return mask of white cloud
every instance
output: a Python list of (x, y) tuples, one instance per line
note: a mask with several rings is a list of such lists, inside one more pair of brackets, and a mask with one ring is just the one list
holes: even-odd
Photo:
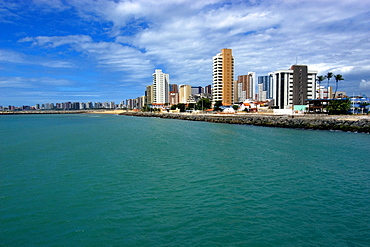
[(365, 81), (367, 80), (362, 79), (360, 83), (360, 86), (358, 86), (362, 89), (370, 89), (370, 81)]
[[(259, 75), (264, 75), (271, 71), (288, 68), (297, 61), (301, 64), (308, 64), (310, 70), (318, 70), (320, 75), (331, 71), (342, 74), (346, 79), (342, 86), (359, 83), (359, 74), (368, 79), (370, 59), (369, 29), (370, 23), (367, 12), (370, 7), (370, 2), (361, 0), (343, 1), (326, 0), (321, 1), (231, 1), (227, 3), (215, 0), (203, 1), (189, 1), (185, 0), (167, 1), (148, 0), (126, 1), (56, 0), (49, 3), (52, 10), (72, 7), (83, 21), (105, 24), (111, 24), (109, 34), (113, 41), (104, 40), (101, 36), (106, 34), (106, 30), (93, 30), (99, 34), (98, 38), (91, 32), (61, 36), (40, 36), (23, 38), (21, 42), (30, 42), (35, 46), (61, 50), (65, 46), (81, 53), (83, 57), (95, 62), (99, 70), (112, 71), (123, 74), (120, 82), (137, 81), (142, 84), (148, 82), (155, 68), (162, 68), (165, 73), (170, 73), (171, 82), (180, 84), (205, 85), (210, 84), (212, 79), (212, 57), (223, 48), (232, 48), (235, 59), (235, 76), (254, 70)], [(37, 0), (39, 6), (47, 6), (47, 0)], [(54, 63), (56, 67), (73, 66), (73, 64)]]
[(47, 37), (49, 36), (28, 37), (19, 40), (19, 42), (32, 42), (33, 45), (44, 46), (55, 48), (59, 46), (65, 45), (68, 44), (79, 44), (88, 42), (92, 42), (92, 38), (90, 36), (84, 35), (70, 35), (66, 36), (55, 36)]
[(0, 48), (0, 62), (11, 63), (21, 64), (36, 65), (52, 68), (75, 68), (76, 66), (72, 63), (68, 61), (65, 61), (49, 59), (43, 57), (41, 60), (41, 58), (36, 56), (26, 55), (22, 53), (6, 50), (1, 50)]
[(39, 77), (41, 78), (33, 77), (0, 77), (0, 87), (7, 88), (34, 88), (48, 86), (62, 86), (73, 85), (74, 83), (75, 82), (69, 80), (63, 79), (59, 79), (48, 77)]

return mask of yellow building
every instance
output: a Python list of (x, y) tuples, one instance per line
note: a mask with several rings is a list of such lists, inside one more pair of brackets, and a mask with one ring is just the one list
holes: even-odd
[(213, 102), (222, 101), (223, 105), (232, 105), (234, 102), (234, 59), (232, 55), (232, 49), (222, 49), (220, 53), (213, 57), (213, 86), (212, 90)]

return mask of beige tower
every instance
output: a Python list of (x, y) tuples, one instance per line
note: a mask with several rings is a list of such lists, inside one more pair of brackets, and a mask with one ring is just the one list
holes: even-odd
[(189, 85), (180, 85), (179, 96), (179, 103), (187, 103), (188, 100), (190, 95), (191, 95), (191, 86)]
[(232, 105), (234, 102), (234, 60), (232, 54), (232, 49), (222, 49), (220, 53), (213, 57), (213, 91), (212, 89), (213, 97), (214, 102), (218, 101), (222, 101), (223, 105)]

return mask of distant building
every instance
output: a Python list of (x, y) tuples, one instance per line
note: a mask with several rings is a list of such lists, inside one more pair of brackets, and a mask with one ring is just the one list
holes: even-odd
[(212, 90), (213, 102), (220, 101), (225, 105), (232, 105), (234, 102), (234, 59), (232, 55), (232, 49), (222, 49), (220, 53), (213, 57), (213, 79)]
[(89, 109), (93, 109), (93, 103), (91, 102), (87, 102), (86, 104), (86, 108)]
[(127, 99), (126, 102), (126, 107), (129, 109), (134, 109), (136, 107), (135, 100), (133, 99)]
[(193, 86), (191, 88), (191, 94), (200, 94), (204, 92), (204, 89), (200, 86), (197, 87)]
[[(344, 91), (337, 91), (335, 97), (336, 98), (346, 98), (347, 97), (347, 93)], [(334, 94), (332, 94), (332, 98), (334, 98)]]
[(191, 95), (191, 86), (189, 85), (180, 85), (179, 96), (179, 103), (187, 103), (190, 95)]
[(274, 76), (275, 105), (280, 109), (288, 109), (293, 108), (294, 105), (303, 105), (307, 104), (306, 99), (316, 99), (316, 79), (317, 71), (309, 71), (307, 65), (294, 65), (288, 70), (281, 70), (273, 72)]
[(177, 105), (179, 102), (179, 93), (171, 92), (170, 91), (169, 102), (170, 100), (170, 105)]
[(212, 85), (208, 85), (204, 88), (205, 90), (205, 92), (203, 93), (208, 94), (212, 94)]
[(52, 103), (47, 103), (43, 104), (43, 109), (46, 110), (50, 110), (54, 109), (54, 104)]
[(160, 104), (164, 104), (169, 103), (169, 74), (163, 73), (161, 69), (156, 69), (154, 74), (153, 72), (154, 99), (154, 103)]
[(154, 103), (154, 86), (152, 85), (150, 85), (146, 87), (146, 93), (145, 93), (147, 97), (146, 103), (148, 104), (146, 105), (150, 105)]
[(178, 89), (178, 85), (176, 84), (169, 84), (169, 90), (171, 94), (171, 92), (174, 93), (178, 93), (179, 92)]
[(237, 81), (235, 81), (235, 102), (244, 102), (245, 100), (249, 100), (253, 99), (254, 95), (255, 79), (255, 72), (248, 72), (248, 74), (246, 75), (239, 75)]
[(169, 101), (170, 105), (175, 105), (179, 103), (179, 94), (178, 85), (176, 84), (170, 84), (170, 90)]
[(268, 99), (272, 99), (273, 97), (273, 74), (271, 73), (270, 72), (268, 76), (258, 76), (258, 101), (264, 101)]
[(328, 99), (328, 96), (333, 95), (332, 87), (326, 88), (328, 87), (318, 84), (317, 87), (316, 94), (316, 98), (319, 99)]

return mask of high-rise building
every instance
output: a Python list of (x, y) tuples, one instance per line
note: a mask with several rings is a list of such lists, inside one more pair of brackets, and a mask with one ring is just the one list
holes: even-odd
[(203, 93), (208, 94), (212, 94), (212, 85), (207, 85), (205, 88), (205, 92)]
[(204, 93), (204, 89), (200, 86), (192, 86), (191, 89), (191, 94), (199, 94)]
[(170, 103), (169, 101), (170, 105), (177, 105), (179, 102), (179, 93), (171, 92), (170, 91), (169, 99)]
[(234, 101), (237, 102), (243, 102), (246, 100), (252, 100), (254, 97), (255, 77), (255, 72), (248, 72), (248, 74), (246, 75), (242, 75), (238, 76), (238, 80), (236, 81), (235, 82), (235, 92)]
[(187, 103), (190, 95), (191, 95), (191, 86), (189, 85), (180, 85), (179, 96), (179, 103)]
[(152, 85), (150, 85), (146, 87), (146, 94), (147, 98), (146, 103), (148, 105), (152, 105), (150, 104), (154, 103), (154, 86)]
[(169, 84), (169, 89), (170, 93), (178, 93), (178, 85), (176, 84)]
[(154, 74), (153, 72), (153, 83), (154, 99), (154, 103), (160, 104), (164, 104), (169, 103), (169, 74), (163, 73), (161, 69), (156, 69)]
[(289, 109), (294, 107), (294, 105), (307, 105), (306, 99), (316, 99), (316, 79), (317, 71), (308, 71), (307, 65), (294, 65), (288, 70), (280, 70), (274, 72), (274, 89), (275, 105), (280, 109)]
[(234, 103), (234, 59), (232, 55), (232, 49), (222, 49), (220, 53), (213, 57), (213, 86), (212, 90), (213, 102), (220, 101), (225, 105), (230, 105)]
[(264, 101), (267, 99), (272, 99), (273, 97), (273, 75), (274, 74), (270, 73), (266, 76), (258, 76), (258, 101)]
[(175, 105), (179, 103), (179, 94), (178, 85), (176, 84), (170, 84), (170, 90), (169, 101), (170, 105)]

